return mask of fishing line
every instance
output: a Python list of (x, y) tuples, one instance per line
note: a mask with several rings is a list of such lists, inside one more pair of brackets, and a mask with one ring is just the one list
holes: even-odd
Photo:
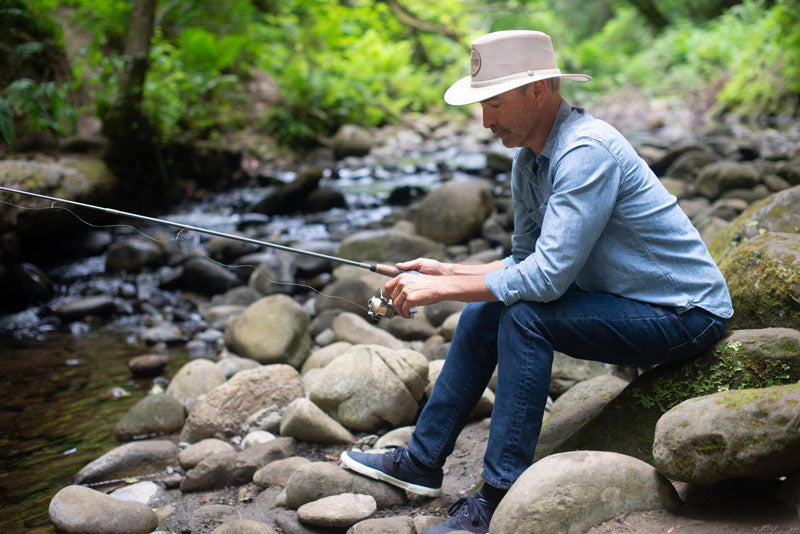
[[(185, 228), (180, 228), (175, 235), (174, 239), (167, 240), (158, 238), (147, 233), (131, 225), (125, 224), (112, 224), (100, 225), (88, 222), (69, 208), (55, 205), (57, 201), (53, 201), (50, 206), (44, 207), (28, 207), (1, 200), (0, 203), (20, 209), (36, 211), (54, 209), (66, 211), (87, 226), (98, 229), (119, 228), (127, 228), (132, 230), (144, 237), (158, 243), (168, 243), (174, 241), (180, 241), (194, 245), (194, 243), (188, 239), (181, 238), (181, 234), (185, 231)], [(285, 286), (291, 286), (309, 289), (322, 296), (328, 298), (342, 300), (354, 305), (363, 310), (369, 312), (368, 308), (356, 302), (341, 296), (326, 294), (319, 290), (309, 285), (296, 282), (289, 282), (274, 280), (269, 277), (260, 270), (258, 265), (250, 264), (227, 264), (216, 260), (206, 255), (198, 257), (216, 264), (222, 267), (232, 269), (247, 268), (251, 268), (261, 277), (273, 284)]]

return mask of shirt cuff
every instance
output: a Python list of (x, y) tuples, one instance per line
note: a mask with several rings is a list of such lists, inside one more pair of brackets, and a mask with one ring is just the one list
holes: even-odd
[(495, 270), (485, 274), (485, 282), (488, 289), (496, 298), (507, 306), (512, 304), (520, 300), (519, 291), (508, 287), (506, 274), (507, 268)]

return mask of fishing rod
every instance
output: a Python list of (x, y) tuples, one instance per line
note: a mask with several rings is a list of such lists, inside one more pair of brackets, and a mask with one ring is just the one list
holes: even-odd
[[(325, 254), (287, 246), (186, 224), (177, 222), (109, 208), (7, 187), (0, 185), (0, 191), (29, 196), (95, 210), (118, 216), (126, 217), (179, 228), (183, 231), (192, 231), (205, 234), (272, 248), (292, 253), (314, 257), (361, 268), (389, 277), (394, 277), (408, 271), (404, 271), (390, 265), (374, 263), (365, 263)], [(391, 303), (391, 299), (386, 299), (381, 288), (376, 296), (368, 300), (368, 316), (376, 321), (382, 317), (390, 318), (394, 316), (396, 312)], [(412, 318), (414, 314), (413, 308), (411, 314)]]

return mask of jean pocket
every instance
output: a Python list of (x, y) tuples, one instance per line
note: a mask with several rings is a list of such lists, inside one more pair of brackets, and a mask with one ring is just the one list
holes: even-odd
[(700, 353), (709, 348), (723, 336), (725, 329), (725, 322), (699, 309), (693, 309), (679, 315), (675, 315), (670, 318), (676, 332), (681, 332), (673, 341), (674, 345), (667, 351), (665, 361), (677, 361)]

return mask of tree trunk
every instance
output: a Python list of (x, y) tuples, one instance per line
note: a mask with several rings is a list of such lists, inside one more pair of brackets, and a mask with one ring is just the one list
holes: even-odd
[(666, 17), (657, 7), (653, 0), (629, 0), (629, 3), (635, 7), (645, 19), (652, 28), (658, 31), (662, 30), (670, 23)]
[(151, 39), (154, 31), (155, 0), (134, 0), (132, 9), (124, 54), (124, 65), (119, 80), (119, 93), (117, 99), (105, 116), (103, 122), (103, 130), (109, 141), (106, 157), (109, 165), (125, 175), (148, 179), (160, 174), (156, 165), (157, 157), (155, 146), (155, 130), (142, 109), (144, 83), (148, 67), (148, 60)]

